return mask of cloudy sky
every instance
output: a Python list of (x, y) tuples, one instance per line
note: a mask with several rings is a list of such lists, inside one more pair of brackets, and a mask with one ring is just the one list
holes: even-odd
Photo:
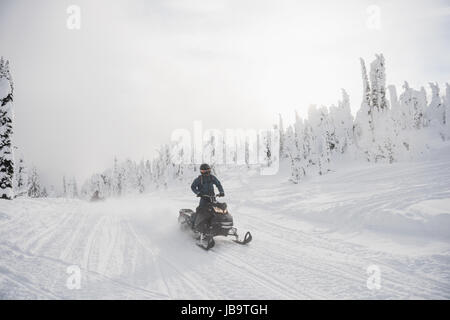
[[(362, 94), (358, 57), (371, 60), (375, 53), (383, 52), (387, 61), (388, 84), (400, 85), (406, 79), (414, 86), (426, 85), (430, 80), (442, 84), (450, 80), (450, 1), (376, 0), (315, 1), (273, 0), (129, 0), (64, 1), (0, 0), (0, 54), (10, 60), (15, 84), (15, 139), (27, 162), (36, 165), (46, 183), (60, 185), (61, 175), (74, 176), (81, 182), (91, 173), (110, 166), (114, 157), (138, 160), (154, 155), (157, 146), (168, 141), (173, 130), (180, 128), (192, 129), (193, 120), (202, 120), (204, 128), (264, 128), (274, 122), (280, 112), (288, 123), (293, 120), (294, 109), (305, 115), (309, 104), (330, 105), (340, 99), (340, 88), (346, 88), (350, 95), (353, 113), (359, 106)], [(81, 30), (68, 30), (67, 23), (69, 5), (78, 5), (81, 10)]]

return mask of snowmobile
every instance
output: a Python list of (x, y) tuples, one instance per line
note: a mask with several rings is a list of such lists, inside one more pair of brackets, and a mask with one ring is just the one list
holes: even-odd
[(215, 196), (203, 195), (200, 197), (208, 198), (210, 201), (208, 205), (197, 209), (198, 210), (205, 210), (204, 214), (206, 218), (202, 224), (197, 229), (194, 224), (194, 221), (196, 213), (190, 209), (180, 209), (179, 214), (178, 221), (182, 229), (188, 229), (192, 230), (197, 241), (197, 245), (206, 250), (211, 249), (215, 244), (214, 237), (219, 236), (231, 236), (235, 237), (234, 242), (244, 245), (248, 243), (252, 240), (252, 236), (250, 232), (246, 232), (243, 240), (240, 240), (237, 230), (233, 225), (233, 218), (229, 212), (226, 203), (221, 203), (216, 200), (217, 195)]

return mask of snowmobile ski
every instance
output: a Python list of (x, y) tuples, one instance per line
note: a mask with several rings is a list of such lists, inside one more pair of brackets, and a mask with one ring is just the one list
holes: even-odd
[(247, 244), (252, 241), (252, 236), (250, 232), (246, 232), (246, 233), (243, 240), (239, 240), (239, 239), (237, 236), (235, 240), (232, 240), (236, 243), (243, 245)]

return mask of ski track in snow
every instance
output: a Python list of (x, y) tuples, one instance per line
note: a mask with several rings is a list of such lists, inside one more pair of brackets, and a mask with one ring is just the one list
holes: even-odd
[[(450, 208), (444, 206), (450, 199), (450, 151), (437, 159), (403, 164), (368, 166), (338, 171), (322, 177), (314, 177), (294, 187), (280, 178), (249, 177), (250, 185), (239, 182), (240, 177), (222, 178), (228, 196), (227, 201), (240, 234), (251, 229), (254, 241), (246, 246), (240, 246), (225, 238), (217, 238), (215, 247), (207, 252), (197, 247), (191, 234), (180, 231), (177, 222), (178, 209), (196, 206), (197, 199), (192, 197), (187, 186), (174, 188), (168, 195), (161, 193), (94, 203), (63, 199), (17, 199), (13, 201), (0, 201), (0, 299), (337, 299), (450, 299)], [(76, 264), (81, 270), (81, 287), (78, 291), (66, 288), (67, 267)], [(381, 290), (368, 290), (366, 268), (375, 264), (381, 269)], [(436, 204), (431, 215), (425, 212), (430, 204)]]

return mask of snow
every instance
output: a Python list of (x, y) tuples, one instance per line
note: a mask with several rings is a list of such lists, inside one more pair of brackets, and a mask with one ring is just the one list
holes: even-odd
[(8, 96), (9, 93), (10, 95), (11, 89), (10, 83), (8, 79), (4, 77), (0, 77), (0, 100), (3, 99)]
[[(254, 241), (246, 246), (240, 246), (224, 238), (218, 238), (215, 247), (207, 252), (197, 247), (190, 234), (178, 229), (177, 216), (179, 208), (195, 208), (198, 200), (192, 196), (187, 184), (141, 196), (132, 196), (92, 203), (74, 199), (49, 198), (45, 199), (18, 198), (12, 201), (0, 200), (0, 299), (292, 299), (414, 299), (450, 299), (450, 291), (450, 145), (443, 149), (421, 160), (393, 164), (341, 163), (338, 170), (327, 175), (311, 177), (296, 185), (287, 182), (288, 169), (276, 176), (249, 175), (240, 170), (230, 171), (220, 177), (225, 188), (230, 211), (240, 232), (252, 231)], [(67, 268), (73, 265), (80, 267), (82, 274), (80, 290), (69, 290), (66, 286)], [(379, 266), (381, 273), (381, 290), (369, 290), (366, 285), (368, 266)]]
[(428, 215), (433, 216), (446, 215), (450, 215), (450, 199), (439, 199), (437, 200), (430, 200), (422, 201), (409, 207), (409, 211), (413, 214), (416, 214), (422, 217)]

